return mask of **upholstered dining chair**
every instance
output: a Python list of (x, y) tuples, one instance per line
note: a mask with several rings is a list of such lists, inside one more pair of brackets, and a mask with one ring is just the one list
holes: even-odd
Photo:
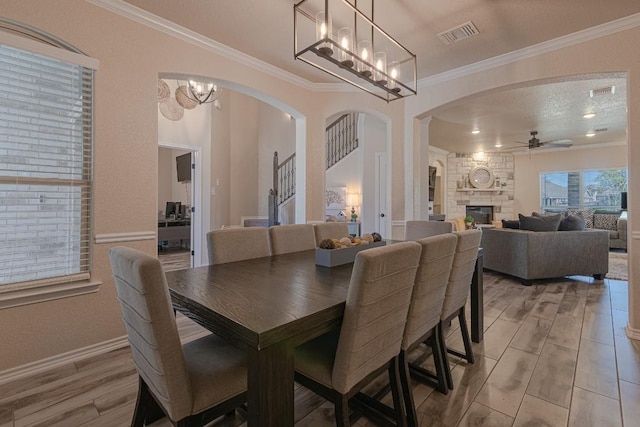
[(349, 233), (348, 226), (346, 222), (325, 222), (327, 223), (314, 224), (315, 235), (316, 239), (316, 244), (319, 244), (322, 240), (329, 239), (340, 239), (344, 237), (348, 237)]
[[(418, 425), (411, 384), (410, 373), (419, 380), (431, 384), (435, 381), (436, 388), (443, 394), (447, 394), (448, 388), (440, 344), (442, 332), (441, 314), (458, 238), (452, 233), (448, 233), (416, 240), (422, 247), (419, 265), (417, 272), (399, 357), (400, 375), (405, 406), (409, 425)], [(423, 342), (427, 342), (431, 347), (436, 371), (435, 375), (419, 365), (410, 366), (406, 356)]]
[(447, 356), (447, 352), (463, 358), (469, 363), (475, 363), (466, 321), (465, 306), (469, 294), (482, 234), (482, 230), (472, 229), (473, 230), (457, 231), (453, 232), (458, 238), (457, 243), (442, 310), (441, 319), (443, 325), (457, 316), (459, 321), (465, 353), (461, 353), (452, 349), (447, 348), (444, 335), (441, 335), (443, 356), (445, 371), (448, 387), (453, 390), (453, 384)]
[(271, 248), (273, 255), (283, 254), (313, 249), (316, 247), (314, 228), (313, 224), (293, 224), (289, 225), (280, 225), (269, 227), (269, 233), (271, 244)]
[(271, 255), (269, 236), (268, 229), (264, 227), (244, 227), (230, 229), (214, 230), (207, 233), (207, 238), (209, 262), (212, 265), (268, 256)]
[(394, 415), (399, 426), (406, 423), (401, 396), (401, 388), (398, 376), (398, 357), (422, 247), (417, 242), (403, 242), (395, 244), (361, 251), (356, 256), (346, 300), (344, 315), (340, 330), (323, 335), (296, 348), (295, 353), (296, 381), (335, 404), (336, 426), (350, 426), (348, 401), (365, 386), (386, 370), (389, 374), (394, 404)]
[(164, 414), (177, 426), (203, 426), (212, 420), (233, 410), (246, 402), (246, 390), (247, 372), (245, 352), (239, 350), (212, 334), (181, 345), (164, 272), (159, 260), (135, 249), (114, 246), (109, 252), (111, 267), (135, 366), (139, 375), (139, 388), (132, 426), (137, 427), (150, 424)]
[(451, 233), (453, 230), (453, 224), (449, 222), (443, 221), (416, 220), (414, 221), (406, 221), (405, 230), (405, 240), (415, 240), (446, 233)]

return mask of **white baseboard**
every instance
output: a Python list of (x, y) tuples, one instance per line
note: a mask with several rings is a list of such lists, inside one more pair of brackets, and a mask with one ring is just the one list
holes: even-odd
[(628, 324), (625, 328), (625, 330), (627, 337), (631, 339), (640, 341), (640, 329), (637, 329), (631, 328)]
[(110, 351), (125, 347), (129, 345), (126, 335), (114, 339), (75, 350), (23, 365), (0, 372), (0, 384), (4, 384), (13, 381), (42, 372), (56, 368), (69, 363), (75, 362), (109, 352)]

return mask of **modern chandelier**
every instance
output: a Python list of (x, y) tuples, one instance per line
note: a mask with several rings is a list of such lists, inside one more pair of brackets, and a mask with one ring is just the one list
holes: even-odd
[(214, 102), (217, 97), (216, 95), (220, 92), (216, 84), (199, 82), (191, 79), (186, 84), (182, 84), (178, 80), (178, 86), (175, 93), (177, 102), (185, 108), (191, 109), (198, 105)]
[(358, 6), (358, 0), (303, 0), (294, 5), (294, 57), (388, 102), (417, 93), (417, 73), (416, 56), (374, 23), (374, 0), (371, 0), (370, 9), (365, 14)]

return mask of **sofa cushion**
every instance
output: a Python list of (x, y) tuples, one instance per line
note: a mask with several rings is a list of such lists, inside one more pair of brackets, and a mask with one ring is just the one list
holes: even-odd
[(579, 215), (583, 217), (585, 221), (585, 228), (594, 228), (593, 222), (594, 218), (594, 209), (582, 209), (570, 208), (566, 210), (566, 215)]
[(521, 230), (538, 231), (557, 231), (562, 218), (561, 214), (550, 215), (546, 215), (526, 216), (519, 213), (519, 224)]
[(562, 219), (559, 225), (559, 231), (564, 231), (585, 230), (585, 220), (582, 216), (576, 215), (569, 215)]
[(520, 228), (520, 224), (518, 220), (502, 220), (502, 228), (518, 229)]
[(617, 230), (617, 222), (620, 214), (616, 214), (594, 213), (594, 221), (593, 228), (609, 230)]

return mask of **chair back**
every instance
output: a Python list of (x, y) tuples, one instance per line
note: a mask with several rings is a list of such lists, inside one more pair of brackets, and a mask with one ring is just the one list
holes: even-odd
[(418, 268), (402, 344), (402, 349), (406, 350), (417, 342), (422, 340), (440, 321), (444, 299), (455, 253), (458, 237), (452, 233), (448, 233), (418, 240), (417, 243), (421, 244), (422, 248), (419, 266)]
[(450, 233), (453, 231), (453, 223), (442, 221), (434, 221), (420, 220), (418, 221), (406, 221), (405, 230), (405, 240), (416, 240), (441, 234)]
[(115, 247), (108, 251), (112, 272), (133, 358), (138, 374), (142, 377), (152, 393), (173, 420), (181, 419), (190, 414), (192, 407), (192, 395), (183, 353), (163, 269), (158, 259), (136, 250), (124, 247)]
[(361, 251), (356, 256), (346, 300), (346, 305), (332, 373), (332, 387), (340, 393), (346, 394), (369, 374), (383, 366), (399, 354), (421, 250), (421, 246), (415, 242), (404, 242)]
[(453, 233), (458, 237), (455, 254), (444, 300), (441, 318), (443, 320), (447, 319), (451, 316), (458, 310), (465, 305), (469, 292), (481, 239), (482, 231), (477, 229), (471, 229), (473, 230), (457, 231)]
[(264, 227), (244, 227), (230, 229), (214, 230), (207, 233), (207, 239), (209, 260), (209, 264), (213, 265), (269, 256), (271, 255), (268, 229)]
[(315, 235), (316, 241), (316, 245), (319, 245), (322, 240), (329, 239), (340, 239), (349, 236), (348, 226), (346, 222), (325, 222), (327, 223), (314, 224)]
[(313, 249), (316, 247), (314, 228), (313, 224), (292, 224), (290, 225), (283, 225), (273, 226), (269, 228), (269, 233), (271, 244), (271, 248), (273, 255), (283, 254)]

